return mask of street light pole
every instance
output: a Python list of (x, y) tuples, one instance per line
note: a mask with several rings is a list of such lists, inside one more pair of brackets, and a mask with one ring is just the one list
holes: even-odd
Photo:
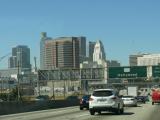
[(34, 58), (35, 70), (37, 81), (37, 91), (39, 97), (40, 95), (40, 90), (39, 77), (37, 67), (37, 60), (35, 56)]
[(19, 60), (18, 63), (18, 72), (17, 77), (18, 83), (17, 88), (18, 100), (19, 102), (20, 98), (20, 89), (19, 91), (20, 87), (19, 76), (20, 75), (19, 72)]

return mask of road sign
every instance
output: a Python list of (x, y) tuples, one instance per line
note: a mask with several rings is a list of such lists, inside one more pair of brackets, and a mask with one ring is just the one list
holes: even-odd
[(152, 76), (155, 77), (160, 77), (160, 66), (152, 66)]
[(110, 67), (109, 70), (109, 78), (136, 78), (147, 77), (147, 67), (145, 66), (129, 66), (125, 67)]

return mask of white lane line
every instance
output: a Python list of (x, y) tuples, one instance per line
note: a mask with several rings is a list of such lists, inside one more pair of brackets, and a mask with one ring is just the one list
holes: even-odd
[(84, 116), (88, 116), (90, 114), (88, 113), (89, 114), (84, 114), (76, 116), (75, 118), (83, 117)]

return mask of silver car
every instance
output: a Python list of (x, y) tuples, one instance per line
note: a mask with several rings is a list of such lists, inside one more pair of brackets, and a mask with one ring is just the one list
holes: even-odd
[(116, 113), (117, 114), (123, 114), (124, 110), (123, 105), (124, 107), (123, 103), (123, 99), (122, 101), (121, 97), (118, 96), (118, 92), (116, 90), (110, 89), (97, 89), (96, 91), (95, 89), (91, 95), (89, 102), (89, 110), (91, 115), (94, 115), (96, 111), (97, 112), (98, 112), (100, 115), (102, 111), (111, 111)]
[(124, 106), (135, 106), (136, 108), (137, 104), (137, 99), (133, 96), (123, 96), (122, 99), (124, 103)]

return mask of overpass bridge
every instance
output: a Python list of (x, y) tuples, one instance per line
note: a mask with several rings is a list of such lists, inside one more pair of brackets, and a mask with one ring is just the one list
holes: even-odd
[(106, 68), (108, 67), (96, 68), (91, 68), (71, 69), (58, 69), (42, 70), (38, 70), (38, 78), (39, 82), (49, 81), (80, 81), (81, 83), (81, 89), (86, 89), (91, 87), (96, 88), (100, 88), (110, 86), (129, 86), (134, 85), (142, 87), (150, 87), (156, 84), (159, 84), (160, 80), (160, 66), (152, 66), (154, 67), (148, 66), (125, 66), (121, 67), (112, 67)]

